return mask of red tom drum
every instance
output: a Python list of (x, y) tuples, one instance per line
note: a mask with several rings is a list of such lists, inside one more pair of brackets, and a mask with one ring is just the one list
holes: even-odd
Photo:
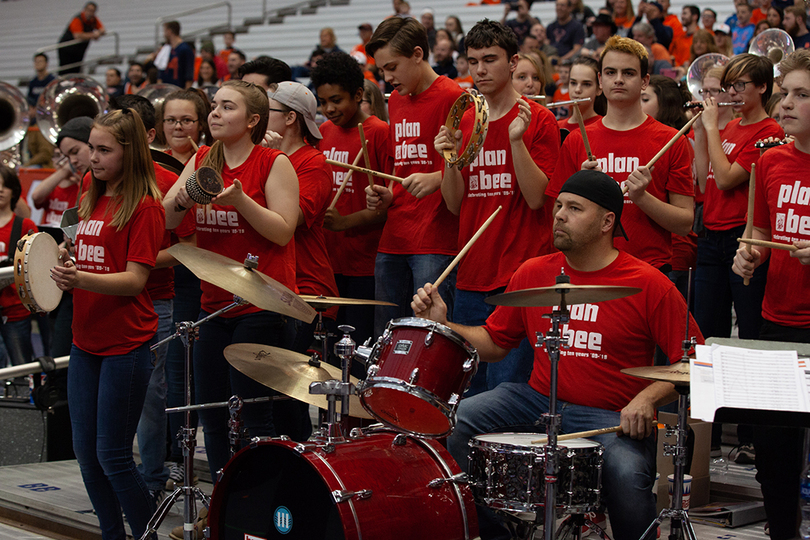
[(226, 464), (212, 494), (209, 515), (210, 538), (217, 540), (273, 539), (318, 540), (386, 540), (428, 538), (439, 540), (467, 540), (478, 536), (477, 520), (472, 495), (468, 486), (450, 482), (430, 482), (437, 479), (447, 479), (461, 470), (445, 449), (436, 442), (369, 428), (355, 438), (328, 447), (316, 441), (301, 443), (279, 439), (262, 440), (240, 451)]
[(389, 427), (422, 437), (439, 438), (452, 433), (458, 403), (476, 371), (479, 359), (477, 351), (460, 335), (445, 325), (422, 318), (401, 318), (389, 322), (385, 331), (374, 346), (369, 357), (368, 377), (358, 385), (358, 394), (362, 405), (370, 414)]

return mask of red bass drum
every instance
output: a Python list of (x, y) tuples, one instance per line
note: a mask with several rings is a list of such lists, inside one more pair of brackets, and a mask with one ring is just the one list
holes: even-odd
[(468, 540), (478, 536), (477, 520), (472, 496), (468, 487), (451, 482), (430, 482), (439, 479), (447, 479), (461, 471), (450, 455), (439, 443), (385, 431), (366, 430), (357, 437), (329, 446), (317, 441), (301, 443), (280, 439), (262, 440), (240, 451), (227, 463), (212, 494), (209, 515), (210, 538), (217, 540), (318, 539), (383, 540), (429, 538), (436, 540)]

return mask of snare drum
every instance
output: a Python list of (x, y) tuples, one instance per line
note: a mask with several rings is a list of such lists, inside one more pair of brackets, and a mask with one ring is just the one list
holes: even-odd
[(15, 289), (24, 306), (32, 313), (38, 313), (49, 312), (57, 308), (62, 297), (62, 292), (50, 276), (50, 270), (54, 267), (62, 264), (59, 258), (59, 248), (52, 236), (47, 233), (41, 232), (22, 237), (14, 256), (13, 266)]
[(462, 394), (468, 387), (478, 365), (478, 353), (464, 338), (446, 326), (439, 323), (420, 318), (401, 318), (390, 322), (370, 353), (368, 375), (357, 387), (362, 406), (373, 416), (388, 426), (415, 435), (438, 438), (448, 435), (454, 427), (456, 410)]
[[(535, 433), (495, 433), (475, 437), (470, 440), (469, 467), (468, 477), (476, 502), (493, 508), (526, 512), (535, 512), (545, 504), (545, 445), (530, 443), (542, 436)], [(588, 439), (572, 439), (560, 443), (560, 457), (556, 499), (557, 511), (568, 514), (581, 514), (597, 511), (601, 504), (601, 477), (603, 445)]]
[(368, 430), (357, 438), (333, 444), (329, 449), (316, 442), (299, 443), (280, 439), (263, 440), (241, 450), (225, 466), (211, 496), (209, 517), (210, 537), (217, 540), (274, 539), (317, 540), (325, 539), (410, 540), (429, 537), (436, 540), (458, 540), (475, 538), (478, 534), (475, 507), (468, 487), (447, 481), (436, 487), (428, 487), (430, 481), (459, 473), (460, 469), (445, 449), (435, 441), (423, 440), (389, 432)]

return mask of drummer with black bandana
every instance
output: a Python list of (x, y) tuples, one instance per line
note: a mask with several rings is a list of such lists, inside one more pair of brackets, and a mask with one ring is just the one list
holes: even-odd
[[(623, 201), (620, 185), (603, 173), (591, 170), (577, 172), (566, 181), (554, 206), (553, 243), (561, 252), (528, 260), (513, 275), (506, 292), (554, 285), (561, 268), (574, 285), (600, 285), (643, 288), (638, 294), (617, 299), (570, 306), (571, 318), (561, 331), (569, 336), (569, 347), (560, 352), (558, 392), (562, 432), (567, 433), (621, 425), (621, 432), (594, 438), (604, 446), (602, 490), (615, 540), (637, 540), (657, 515), (652, 489), (656, 465), (654, 429), (656, 409), (678, 397), (670, 383), (645, 381), (622, 374), (620, 369), (652, 365), (653, 351), (658, 344), (671, 359), (681, 356), (681, 341), (685, 333), (684, 323), (687, 307), (674, 285), (653, 267), (613, 247), (613, 236), (625, 234), (620, 223)], [(548, 411), (550, 366), (545, 348), (535, 348), (534, 367), (529, 382), (500, 384), (496, 389), (460, 401), (456, 428), (448, 440), (448, 449), (464, 470), (467, 466), (468, 443), (473, 436), (495, 432), (545, 431), (535, 423)], [(526, 336), (532, 341), (549, 330), (550, 320), (541, 316), (551, 308), (498, 307), (481, 327), (469, 327), (447, 322), (445, 305), (428, 282), (414, 297), (412, 304), (415, 314), (447, 325), (476, 347), (483, 362), (498, 362)], [(509, 538), (505, 530), (493, 518), (492, 513), (478, 508), (482, 539)], [(690, 316), (690, 334), (702, 342), (702, 336)]]

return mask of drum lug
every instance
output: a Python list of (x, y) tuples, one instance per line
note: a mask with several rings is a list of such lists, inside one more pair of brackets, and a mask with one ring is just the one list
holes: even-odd
[(282, 435), (278, 437), (278, 440), (285, 441), (289, 441), (292, 439), (288, 436), (286, 435)]
[(380, 369), (379, 365), (374, 365), (370, 366), (367, 371), (367, 378), (372, 378), (376, 376)]
[(411, 373), (409, 380), (409, 384), (414, 384), (418, 378), (419, 374), (419, 368), (414, 368), (412, 372)]
[(468, 358), (464, 363), (462, 367), (464, 373), (465, 372), (466, 373), (471, 371), (474, 367), (475, 366), (475, 362), (473, 358)]
[(424, 341), (425, 347), (429, 347), (432, 345), (434, 338), (434, 333), (435, 327), (432, 327), (431, 329), (426, 336)]
[(357, 498), (359, 500), (369, 499), (372, 495), (372, 490), (364, 489), (359, 491), (336, 490), (332, 491), (332, 497), (335, 503), (340, 503), (348, 501), (353, 498)]
[(433, 488), (438, 488), (442, 487), (446, 483), (450, 483), (454, 484), (465, 485), (469, 484), (467, 474), (462, 472), (454, 475), (448, 478), (437, 478), (432, 480), (428, 483), (428, 487)]
[(382, 335), (380, 336), (379, 341), (381, 345), (385, 346), (389, 345), (392, 341), (392, 334), (390, 330), (386, 329)]
[(302, 454), (308, 452), (314, 451), (318, 446), (317, 444), (307, 443), (299, 443), (294, 447), (294, 451), (298, 453), (298, 454)]
[(453, 393), (448, 400), (448, 405), (453, 406), (455, 406), (458, 402), (460, 398), (459, 394)]
[(404, 434), (398, 434), (394, 437), (393, 441), (393, 445), (398, 446), (403, 446), (407, 444), (407, 436)]

